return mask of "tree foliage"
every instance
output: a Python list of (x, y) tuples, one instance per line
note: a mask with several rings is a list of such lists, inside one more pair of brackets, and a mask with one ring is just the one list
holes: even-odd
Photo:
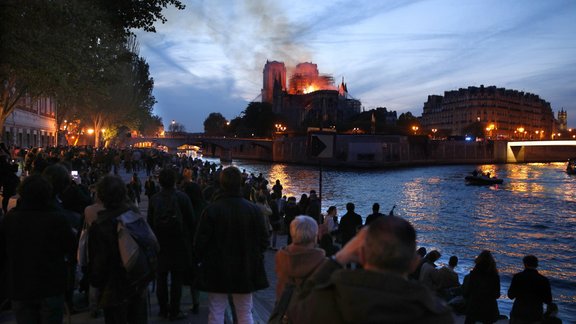
[(26, 95), (33, 97), (50, 96), (58, 100), (58, 125), (65, 119), (75, 115), (84, 116), (90, 113), (95, 126), (111, 121), (126, 123), (137, 129), (142, 120), (151, 117), (152, 107), (155, 101), (152, 95), (153, 81), (149, 74), (148, 65), (139, 55), (131, 30), (140, 28), (146, 31), (155, 31), (154, 26), (155, 21), (166, 22), (161, 10), (171, 5), (183, 10), (184, 6), (179, 0), (152, 0), (148, 1), (126, 0), (39, 0), (33, 1), (5, 0), (0, 2), (0, 130), (8, 115), (12, 113), (19, 99)]
[(227, 121), (224, 116), (220, 113), (212, 112), (205, 120), (203, 124), (204, 126), (204, 131), (206, 135), (222, 135), (226, 134), (227, 129), (226, 125)]
[(271, 104), (264, 102), (251, 102), (241, 114), (240, 116), (232, 120), (230, 125), (231, 131), (238, 136), (243, 137), (248, 137), (252, 136), (261, 137), (267, 137), (271, 136), (274, 129), (274, 125), (278, 119), (277, 115), (273, 113)]

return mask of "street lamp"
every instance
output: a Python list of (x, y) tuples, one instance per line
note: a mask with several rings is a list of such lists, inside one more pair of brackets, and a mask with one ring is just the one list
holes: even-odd
[(418, 126), (412, 126), (412, 130), (414, 131), (414, 135), (416, 135), (419, 128)]
[(437, 129), (436, 128), (432, 128), (431, 130), (433, 134), (433, 139), (435, 139), (435, 135), (437, 131)]

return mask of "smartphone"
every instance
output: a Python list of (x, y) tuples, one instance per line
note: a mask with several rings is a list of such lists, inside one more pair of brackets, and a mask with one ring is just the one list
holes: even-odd
[(71, 176), (74, 182), (77, 182), (75, 183), (80, 184), (81, 180), (80, 178), (77, 170), (72, 170), (71, 172)]

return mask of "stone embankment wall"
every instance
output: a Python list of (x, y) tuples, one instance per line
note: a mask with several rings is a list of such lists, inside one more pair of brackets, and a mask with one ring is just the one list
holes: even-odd
[[(490, 141), (474, 142), (459, 140), (432, 140), (424, 136), (362, 135), (329, 134), (330, 140), (328, 144), (329, 156), (321, 159), (323, 164), (329, 166), (357, 167), (366, 168), (391, 167), (422, 165), (512, 163), (565, 161), (569, 158), (576, 157), (576, 145), (570, 146), (552, 146), (508, 147), (508, 141)], [(226, 142), (207, 145), (204, 149), (204, 156), (219, 157), (224, 161), (229, 161), (233, 159), (246, 159), (275, 162), (306, 164), (317, 164), (320, 159), (313, 157), (311, 153), (310, 137), (284, 135), (269, 139), (226, 139)]]

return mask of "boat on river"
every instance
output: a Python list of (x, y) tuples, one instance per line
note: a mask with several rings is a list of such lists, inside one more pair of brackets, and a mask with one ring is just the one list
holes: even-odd
[(575, 174), (576, 174), (576, 158), (572, 158), (570, 159), (569, 159), (567, 164), (566, 171), (567, 173), (572, 175)]
[(483, 175), (469, 175), (471, 176), (466, 176), (465, 179), (468, 184), (475, 185), (488, 185), (501, 184), (503, 183), (503, 179), (498, 178), (494, 177), (491, 177)]

